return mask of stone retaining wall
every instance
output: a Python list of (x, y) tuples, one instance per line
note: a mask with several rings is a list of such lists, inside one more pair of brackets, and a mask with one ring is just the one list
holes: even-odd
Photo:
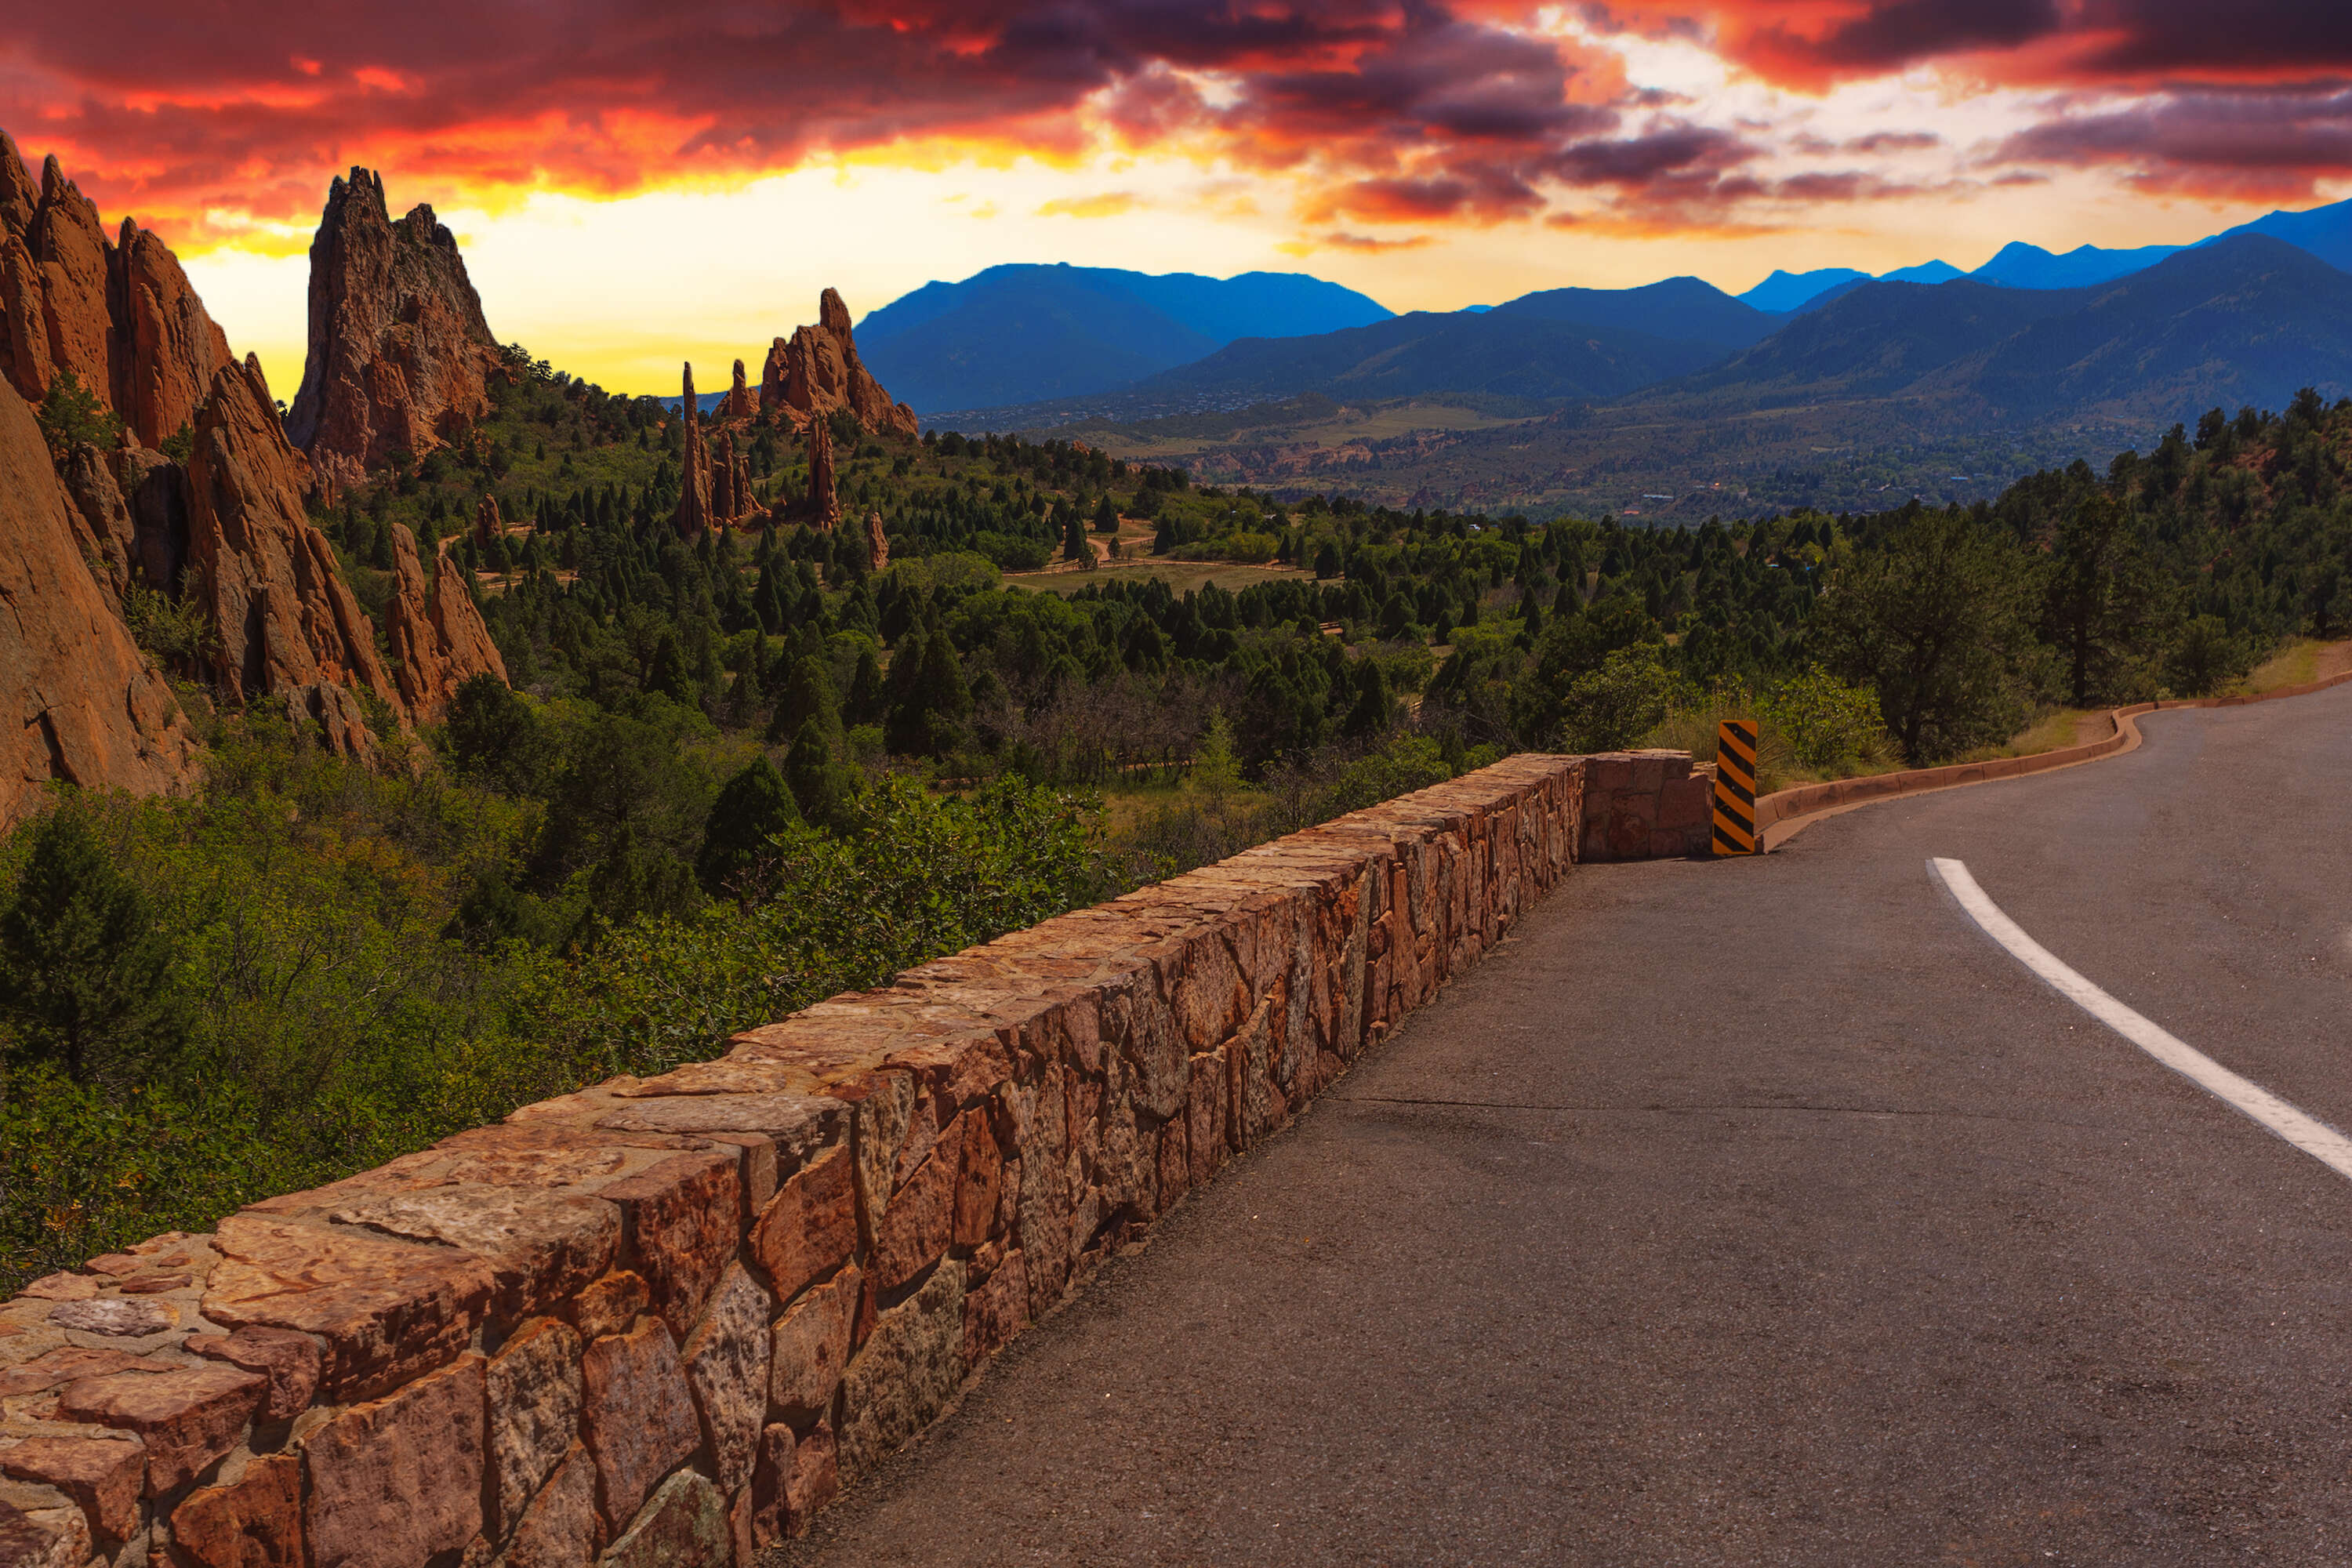
[(346, 1181), (251, 1205), (205, 1236), (167, 1235), (37, 1282), (0, 1310), (0, 1568), (688, 1568), (749, 1561), (943, 1412), (967, 1378), (1113, 1249), (1266, 1135), (1456, 973), (1477, 960), (1579, 857), (1684, 850), (1689, 759), (1643, 752), (1592, 759), (1526, 755), (911, 971), (887, 989), (840, 997), (737, 1037), (725, 1058), (549, 1100)]

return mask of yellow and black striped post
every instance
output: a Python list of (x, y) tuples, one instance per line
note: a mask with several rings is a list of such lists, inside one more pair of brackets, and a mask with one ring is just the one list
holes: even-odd
[(1732, 720), (1719, 723), (1713, 803), (1712, 853), (1717, 857), (1757, 854), (1756, 813), (1756, 758), (1758, 732), (1756, 721)]

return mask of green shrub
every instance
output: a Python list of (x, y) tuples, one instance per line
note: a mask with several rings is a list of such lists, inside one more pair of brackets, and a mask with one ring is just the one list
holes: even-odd
[(1893, 747), (1881, 716), (1876, 693), (1870, 686), (1844, 683), (1817, 664), (1772, 686), (1758, 707), (1762, 722), (1778, 731), (1796, 763), (1833, 776), (1890, 759)]

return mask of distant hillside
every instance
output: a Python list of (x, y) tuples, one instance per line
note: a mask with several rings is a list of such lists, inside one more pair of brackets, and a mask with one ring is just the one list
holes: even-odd
[(2068, 309), (2077, 297), (2068, 292), (2008, 289), (1964, 279), (1937, 285), (1864, 281), (1826, 305), (1796, 316), (1783, 330), (1723, 363), (1656, 390), (1664, 397), (1723, 393), (1751, 404), (1759, 400), (1816, 402), (1827, 397), (1883, 396), (2012, 334), (2045, 315)]
[(1362, 294), (1305, 275), (1255, 272), (1226, 279), (1066, 266), (1008, 265), (992, 268), (960, 283), (932, 282), (871, 313), (856, 325), (861, 353), (879, 381), (919, 411), (935, 412), (1074, 397), (1114, 388), (1203, 356), (1237, 339), (1316, 333), (1386, 320), (1391, 312)]
[(1677, 277), (1643, 287), (1615, 290), (1566, 288), (1530, 293), (1493, 308), (1496, 316), (1548, 320), (1641, 333), (1674, 342), (1697, 343), (1727, 353), (1752, 345), (1782, 326), (1786, 317), (1757, 308), (1694, 277)]
[[(2298, 247), (2261, 234), (2243, 234), (2167, 257), (2149, 268), (2088, 288), (2028, 290), (1964, 279), (1934, 286), (1865, 280), (1730, 357), (1612, 395), (1603, 387), (1655, 370), (1672, 344), (1498, 312), (1479, 319), (1527, 334), (1518, 384), (1570, 399), (1543, 417), (1407, 428), (1402, 411), (1334, 422), (1319, 405), (1287, 422), (1265, 408), (1179, 445), (1173, 429), (1087, 429), (1083, 438), (1125, 456), (1146, 452), (1219, 483), (1340, 490), (1368, 501), (1693, 520), (1811, 505), (1839, 510), (1892, 504), (1909, 493), (1939, 502), (1984, 499), (2023, 471), (2153, 446), (2175, 421), (2193, 426), (2205, 409), (2283, 408), (2307, 384), (2330, 399), (2352, 391), (2352, 278)], [(1323, 374), (1325, 387), (1364, 406), (1392, 384), (1427, 384), (1464, 362), (1462, 318), (1403, 318), (1378, 328), (1287, 344), (1285, 366)], [(1538, 329), (1585, 336), (1588, 359), (1573, 359)], [(1203, 364), (1257, 357), (1266, 345), (1236, 344)], [(1504, 363), (1502, 345), (1481, 344), (1489, 366)], [(1596, 390), (1580, 398), (1559, 390), (1580, 380)], [(1539, 365), (1562, 373), (1548, 383), (1525, 372)]]
[(2120, 419), (2159, 426), (2218, 405), (2281, 406), (2304, 384), (2330, 391), (2352, 384), (2352, 277), (2302, 249), (2262, 235), (2244, 234), (2168, 257), (2153, 266), (2089, 289), (2018, 289), (1966, 279), (1933, 286), (1874, 282), (1861, 285), (1723, 363), (1639, 394), (1635, 402), (1674, 404), (1692, 417), (1839, 399), (1915, 398), (1923, 430), (1951, 421)]
[(1334, 397), (1376, 399), (1453, 393), (1545, 400), (1609, 398), (1694, 370), (1720, 357), (1718, 346), (1498, 310), (1484, 312), (1414, 313), (1371, 325), (1302, 338), (1242, 340), (1200, 361), (1149, 378), (1133, 388), (1138, 395), (1184, 396), (1203, 404), (1321, 393)]
[(2332, 398), (2352, 389), (2352, 276), (2294, 245), (2257, 233), (2242, 233), (2174, 256), (2092, 291), (2074, 309), (2044, 317), (1955, 369), (1951, 381), (2012, 419), (2105, 416), (2142, 419), (2154, 426), (2194, 417), (2210, 406), (2283, 408), (2302, 386), (2315, 386)]

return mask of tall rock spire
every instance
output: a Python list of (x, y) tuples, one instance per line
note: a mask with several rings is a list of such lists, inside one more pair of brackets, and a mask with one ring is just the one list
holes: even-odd
[(821, 297), (818, 323), (798, 327), (790, 339), (775, 338), (763, 368), (759, 403), (761, 416), (786, 419), (800, 428), (838, 408), (847, 408), (867, 432), (913, 437), (920, 432), (918, 418), (907, 405), (894, 403), (860, 361), (852, 335), (849, 313), (836, 290), (826, 289)]
[(684, 364), (681, 411), (684, 436), (680, 493), (674, 521), (677, 531), (684, 538), (696, 539), (710, 528), (712, 521), (709, 466), (698, 412), (691, 363)]
[(814, 527), (830, 533), (839, 528), (843, 514), (837, 492), (832, 438), (827, 423), (823, 418), (812, 421), (803, 433), (807, 447), (811, 485), (810, 510)]
[(332, 183), (310, 251), (308, 358), (288, 422), (289, 436), (321, 474), (340, 485), (354, 483), (397, 451), (422, 457), (484, 416), (488, 412), (488, 378), (499, 354), (453, 236), (428, 205), (418, 205), (396, 223), (390, 219), (381, 175), (357, 167)]

